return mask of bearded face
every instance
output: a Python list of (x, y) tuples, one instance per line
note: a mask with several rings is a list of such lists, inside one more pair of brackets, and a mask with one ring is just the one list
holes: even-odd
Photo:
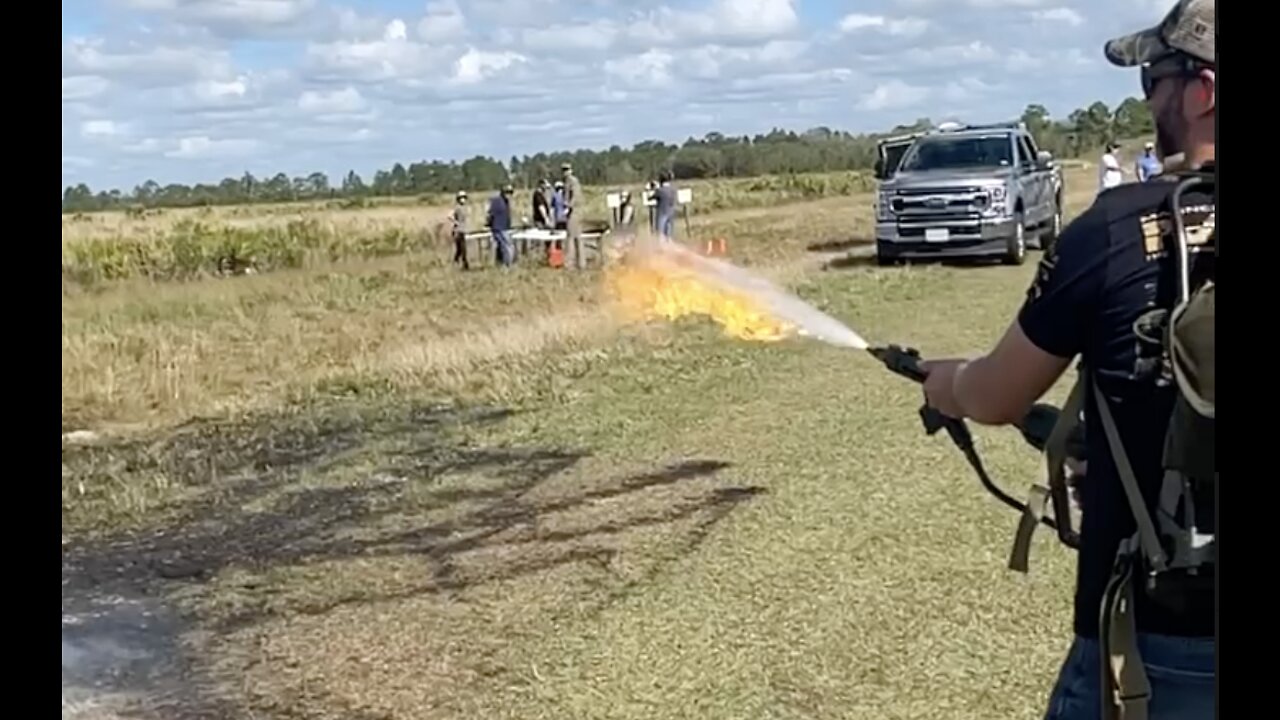
[(1158, 85), (1149, 101), (1156, 129), (1156, 153), (1161, 160), (1185, 153), (1184, 141), (1187, 135), (1187, 125), (1183, 105), (1183, 95), (1184, 81), (1176, 78), (1167, 78)]

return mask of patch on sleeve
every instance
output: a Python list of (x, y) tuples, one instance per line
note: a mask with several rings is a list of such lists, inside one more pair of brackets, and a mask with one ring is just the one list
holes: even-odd
[(1161, 213), (1152, 212), (1140, 218), (1145, 257), (1150, 260), (1160, 257), (1164, 253), (1163, 243), (1165, 219)]
[[(1172, 237), (1176, 231), (1171, 212), (1163, 211), (1142, 216), (1140, 220), (1143, 238), (1144, 253), (1148, 261), (1160, 260), (1168, 253), (1163, 239)], [(1204, 250), (1215, 227), (1215, 208), (1211, 205), (1199, 205), (1182, 208), (1182, 215), (1189, 251), (1193, 253)]]

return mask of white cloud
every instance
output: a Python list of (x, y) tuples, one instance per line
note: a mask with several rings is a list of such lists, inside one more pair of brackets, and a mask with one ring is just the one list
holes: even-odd
[(214, 103), (229, 99), (236, 99), (245, 97), (248, 92), (248, 77), (240, 76), (234, 79), (226, 81), (212, 80), (200, 81), (193, 86), (195, 96), (201, 100)]
[(511, 52), (486, 52), (471, 48), (455, 62), (454, 71), (454, 81), (467, 84), (473, 84), (481, 82), (491, 77), (497, 76), (515, 64), (527, 61), (525, 56)]
[(408, 41), (403, 35), (404, 25), (388, 24), (383, 39), (364, 41), (339, 41), (309, 45), (306, 51), (309, 63), (320, 78), (361, 79), (367, 81), (426, 76), (438, 70), (438, 56), (428, 46)]
[(923, 102), (929, 94), (929, 88), (913, 85), (897, 80), (892, 80), (877, 86), (859, 102), (859, 108), (870, 111), (911, 108)]
[(725, 30), (735, 35), (750, 36), (767, 36), (786, 32), (795, 27), (798, 20), (796, 12), (796, 0), (717, 0), (710, 15)]
[(672, 80), (671, 70), (675, 57), (667, 51), (654, 49), (637, 56), (607, 61), (604, 65), (604, 72), (628, 84), (639, 86), (659, 87), (669, 84)]
[(838, 24), (839, 31), (848, 34), (866, 30), (875, 30), (892, 36), (905, 37), (916, 37), (927, 31), (929, 27), (929, 21), (916, 17), (890, 18), (879, 15), (870, 15), (854, 13), (844, 16)]
[(298, 25), (319, 7), (317, 0), (123, 0), (123, 5), (192, 26), (202, 26), (218, 32), (250, 36)]
[(176, 84), (195, 78), (218, 78), (232, 74), (229, 52), (196, 46), (180, 47), (162, 45), (142, 48), (136, 43), (128, 43), (118, 47), (110, 47), (101, 39), (73, 38), (63, 44), (63, 77), (93, 76), (103, 79), (114, 79), (120, 82), (137, 86), (160, 86)]
[(357, 89), (352, 86), (348, 86), (339, 90), (330, 91), (318, 90), (307, 90), (302, 93), (298, 101), (298, 107), (305, 112), (321, 114), (342, 113), (354, 113), (359, 112), (367, 107), (366, 101)]
[(404, 41), (407, 39), (407, 27), (403, 20), (398, 19), (394, 19), (386, 25), (383, 35), (383, 40), (387, 42)]
[(978, 8), (1000, 9), (1011, 8), (1023, 8), (1038, 7), (1044, 5), (1047, 0), (964, 0), (968, 5)]
[(925, 48), (917, 48), (905, 51), (902, 55), (906, 62), (925, 67), (953, 67), (957, 65), (990, 62), (998, 59), (1000, 54), (991, 46), (981, 41), (976, 40), (965, 44), (947, 45)]
[(259, 141), (248, 139), (233, 139), (215, 140), (205, 136), (180, 137), (175, 148), (164, 153), (167, 157), (179, 159), (198, 159), (214, 157), (241, 156), (247, 155), (256, 151), (261, 147)]
[(105, 78), (89, 75), (79, 75), (81, 76), (66, 77), (62, 78), (62, 97), (64, 102), (85, 100), (94, 98), (105, 92), (110, 84)]
[(1133, 74), (1114, 71), (1101, 60), (1101, 40), (1157, 22), (1165, 9), (1090, 0), (899, 0), (881, 3), (848, 3), (836, 22), (815, 15), (813, 3), (796, 0), (663, 0), (645, 5), (596, 0), (109, 0), (110, 18), (63, 37), (63, 156), (92, 160), (92, 165), (63, 164), (64, 172), (93, 185), (130, 187), (149, 177), (161, 182), (217, 181), (225, 173), (304, 175), (317, 169), (336, 177), (354, 168), (367, 178), (378, 168), (419, 158), (461, 159), (478, 153), (498, 157), (575, 147), (632, 144), (648, 138), (674, 141), (707, 133), (754, 134), (777, 126), (800, 130), (819, 125), (856, 131), (880, 130), (922, 116), (1003, 119), (1035, 101), (1063, 114), (1099, 98), (1112, 105), (1136, 92)]
[(455, 0), (441, 0), (427, 3), (425, 17), (416, 25), (419, 38), (427, 42), (446, 42), (450, 40), (458, 40), (466, 35), (466, 20), (459, 6)]
[(140, 141), (123, 145), (121, 149), (128, 154), (155, 154), (160, 152), (163, 148), (163, 144), (158, 138), (146, 138)]
[(954, 103), (962, 103), (977, 100), (996, 91), (997, 87), (978, 78), (967, 77), (948, 83), (942, 90), (940, 95), (944, 100)]
[(116, 136), (122, 132), (122, 128), (113, 121), (104, 119), (95, 119), (81, 122), (81, 136), (88, 138), (99, 138)]
[(1056, 7), (1051, 9), (1034, 11), (1032, 14), (1033, 18), (1040, 23), (1052, 25), (1065, 25), (1073, 27), (1078, 27), (1084, 24), (1085, 18), (1078, 12), (1072, 9), (1064, 7)]
[(126, 0), (125, 4), (138, 9), (173, 12), (198, 22), (221, 21), (232, 21), (259, 24), (281, 24), (295, 21), (316, 6), (315, 0)]
[(898, 0), (899, 4), (910, 7), (933, 7), (956, 4), (972, 8), (987, 9), (1007, 9), (1039, 7), (1045, 5), (1050, 0)]

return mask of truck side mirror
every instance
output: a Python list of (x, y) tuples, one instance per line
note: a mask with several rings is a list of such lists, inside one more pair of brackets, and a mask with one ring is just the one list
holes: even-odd
[(873, 167), (873, 175), (876, 180), (884, 180), (884, 161), (883, 157), (880, 157), (875, 160)]
[(1043, 168), (1050, 168), (1054, 166), (1053, 156), (1051, 152), (1041, 150), (1037, 154), (1037, 164)]

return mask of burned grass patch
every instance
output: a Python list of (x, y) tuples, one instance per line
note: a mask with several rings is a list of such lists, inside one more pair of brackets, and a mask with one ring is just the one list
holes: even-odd
[[(208, 688), (200, 697), (164, 695), (167, 712), (234, 705), (239, 711), (284, 717), (303, 711), (353, 718), (381, 704), (342, 685), (374, 657), (330, 652), (333, 643), (379, 649), (377, 656), (406, 652), (402, 641), (428, 631), (426, 646), (463, 648), (454, 670), (416, 687), (414, 707), (457, 696), (462, 685), (495, 681), (504, 671), (494, 655), (507, 642), (567, 614), (599, 611), (699, 544), (713, 526), (761, 489), (734, 485), (717, 477), (729, 464), (709, 459), (681, 459), (628, 473), (592, 460), (589, 449), (513, 446), (484, 434), (512, 414), (506, 409), (407, 405), (392, 408), (336, 407), (282, 417), (193, 422), (166, 437), (67, 448), (63, 481), (91, 487), (163, 475), (173, 488), (144, 518), (110, 529), (113, 505), (101, 496), (72, 511), (79, 524), (63, 541), (64, 611), (108, 598), (150, 598), (176, 613), (167, 636), (182, 635), (181, 650), (163, 650), (165, 665), (133, 671), (154, 678), (145, 688), (159, 687), (181, 669), (182, 686)], [(126, 618), (116, 627), (99, 627), (98, 638), (138, 634), (136, 624)], [(318, 698), (300, 690), (317, 683), (335, 688)], [(280, 653), (279, 662), (262, 663), (261, 652)], [(299, 642), (317, 632), (325, 634), (323, 643)], [(419, 666), (402, 656), (405, 673)], [(501, 622), (488, 615), (501, 605)], [(256, 691), (231, 693), (246, 683)]]

